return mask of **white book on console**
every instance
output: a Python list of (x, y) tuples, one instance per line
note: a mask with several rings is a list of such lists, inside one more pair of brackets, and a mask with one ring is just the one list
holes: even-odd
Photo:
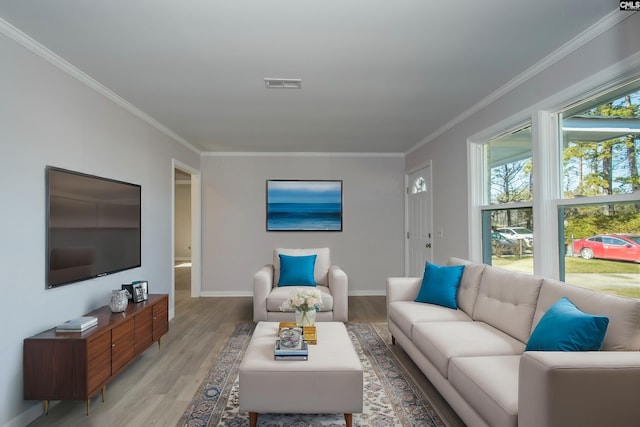
[(75, 318), (67, 321), (61, 324), (57, 325), (56, 330), (64, 330), (81, 331), (93, 326), (98, 323), (97, 317), (91, 316), (83, 316), (81, 317)]

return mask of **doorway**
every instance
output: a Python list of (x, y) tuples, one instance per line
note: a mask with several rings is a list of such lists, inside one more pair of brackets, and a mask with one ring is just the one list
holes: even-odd
[(428, 165), (409, 174), (407, 178), (407, 252), (408, 256), (407, 267), (407, 275), (410, 277), (422, 277), (426, 261), (432, 262), (432, 209), (431, 196), (432, 192), (431, 183), (431, 167), (429, 163)]
[(172, 213), (172, 261), (173, 265), (172, 288), (174, 299), (174, 306), (178, 311), (181, 301), (188, 301), (192, 298), (200, 296), (201, 286), (201, 216), (200, 175), (198, 171), (175, 160), (173, 164)]

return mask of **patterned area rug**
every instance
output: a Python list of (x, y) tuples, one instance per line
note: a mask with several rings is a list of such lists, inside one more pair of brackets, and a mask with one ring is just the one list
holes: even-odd
[[(423, 395), (388, 347), (389, 337), (385, 324), (347, 323), (347, 329), (361, 360), (364, 376), (364, 412), (360, 414), (353, 414), (353, 425), (359, 427), (382, 427), (445, 426), (433, 407)], [(248, 413), (238, 412), (238, 368), (256, 324), (249, 322), (242, 322), (237, 324), (234, 331), (215, 362), (212, 369), (202, 383), (178, 424), (179, 427), (196, 426), (240, 427), (249, 425)], [(343, 414), (259, 414), (257, 426), (268, 427), (336, 427), (345, 425)]]

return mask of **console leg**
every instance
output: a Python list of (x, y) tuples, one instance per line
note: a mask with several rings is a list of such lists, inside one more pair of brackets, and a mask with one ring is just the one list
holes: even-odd
[(352, 414), (350, 413), (345, 413), (344, 416), (346, 424), (346, 427), (352, 427)]
[(45, 414), (48, 415), (49, 407), (49, 400), (45, 400), (43, 401), (44, 405)]
[(249, 412), (250, 423), (250, 427), (256, 427), (257, 425), (258, 412)]
[(105, 394), (106, 386), (103, 385), (103, 386), (101, 390), (101, 395), (102, 401), (104, 404), (105, 400)]
[(89, 416), (90, 403), (90, 399), (87, 399), (86, 402), (86, 416)]

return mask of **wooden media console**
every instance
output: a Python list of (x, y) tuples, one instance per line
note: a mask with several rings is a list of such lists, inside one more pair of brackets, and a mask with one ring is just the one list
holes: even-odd
[(103, 402), (106, 384), (155, 342), (160, 346), (160, 338), (168, 332), (168, 294), (151, 294), (147, 301), (135, 304), (130, 303), (125, 311), (120, 313), (112, 313), (107, 305), (84, 315), (98, 317), (98, 325), (83, 332), (58, 332), (53, 328), (24, 340), (23, 367), (24, 400), (43, 400), (47, 414), (50, 400), (86, 400), (88, 416), (90, 399), (101, 391)]

